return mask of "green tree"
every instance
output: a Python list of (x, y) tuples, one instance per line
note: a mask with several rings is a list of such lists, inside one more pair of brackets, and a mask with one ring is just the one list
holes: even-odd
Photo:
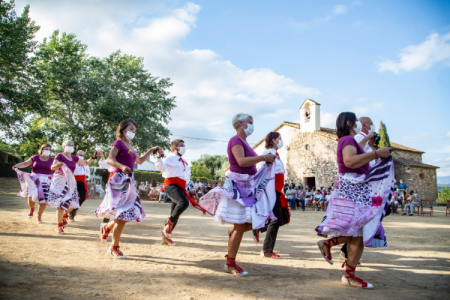
[(170, 111), (175, 107), (174, 100), (166, 90), (172, 85), (168, 79), (157, 79), (144, 69), (143, 59), (127, 55), (123, 55), (118, 51), (103, 59), (93, 57), (89, 58), (86, 52), (87, 46), (78, 41), (75, 35), (55, 31), (49, 39), (45, 39), (36, 53), (33, 75), (40, 81), (40, 97), (46, 104), (45, 109), (33, 116), (34, 124), (28, 124), (26, 134), (18, 133), (11, 133), (12, 138), (25, 142), (24, 136), (34, 139), (33, 144), (40, 144), (42, 135), (58, 145), (65, 139), (73, 140), (77, 149), (91, 149), (98, 148), (107, 150), (115, 139), (115, 130), (122, 119), (132, 119), (137, 122), (138, 128), (133, 144), (137, 151), (145, 151), (152, 146), (157, 145), (169, 148), (169, 130), (161, 123), (167, 123), (170, 119)]
[(438, 199), (436, 201), (440, 203), (446, 203), (447, 200), (450, 200), (450, 188), (446, 186), (445, 187), (445, 188), (438, 191)]
[(390, 143), (389, 137), (387, 131), (385, 124), (381, 121), (380, 124), (379, 135), (380, 137), (379, 148), (386, 147), (392, 147)]
[(216, 173), (217, 170), (220, 170), (224, 162), (228, 162), (228, 157), (225, 155), (212, 155), (204, 154), (200, 156), (200, 157), (196, 162), (200, 165), (204, 165), (209, 170), (211, 179), (220, 179)]
[(193, 179), (200, 178), (205, 178), (209, 180), (212, 178), (210, 171), (204, 164), (199, 164), (199, 163), (194, 161), (191, 165), (191, 176)]
[(0, 130), (11, 129), (14, 128), (19, 131), (30, 111), (38, 111), (42, 109), (43, 104), (37, 94), (36, 83), (33, 77), (28, 73), (33, 60), (29, 55), (34, 52), (37, 46), (37, 42), (32, 40), (40, 27), (36, 25), (29, 17), (29, 6), (26, 5), (20, 17), (16, 16), (14, 1), (7, 2), (3, 0), (0, 0), (0, 112)]
[(227, 169), (230, 165), (228, 159), (222, 163), (221, 167), (215, 170), (215, 179), (219, 180), (223, 180), (225, 177), (225, 169)]

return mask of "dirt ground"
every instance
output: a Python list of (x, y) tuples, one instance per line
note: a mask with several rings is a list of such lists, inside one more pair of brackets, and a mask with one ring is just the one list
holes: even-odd
[(245, 278), (239, 278), (222, 272), (227, 248), (227, 226), (218, 224), (209, 216), (202, 216), (198, 210), (190, 208), (183, 214), (172, 236), (177, 245), (172, 247), (160, 245), (162, 224), (169, 213), (170, 204), (142, 201), (147, 216), (142, 223), (127, 223), (120, 247), (128, 259), (118, 260), (106, 255), (108, 245), (100, 243), (99, 232), (99, 221), (90, 212), (100, 204), (100, 199), (87, 200), (83, 205), (74, 223), (70, 223), (65, 235), (56, 235), (55, 230), (55, 208), (49, 208), (44, 212), (42, 224), (36, 224), (36, 218), (27, 219), (28, 208), (25, 199), (16, 197), (19, 188), (17, 180), (0, 178), (0, 299), (7, 299), (357, 299), (449, 299), (450, 287), (450, 217), (445, 217), (444, 207), (435, 208), (435, 217), (426, 216), (422, 217), (390, 216), (385, 219), (384, 224), (388, 239), (388, 248), (382, 250), (366, 249), (362, 258), (362, 267), (357, 270), (358, 275), (375, 286), (375, 290), (363, 290), (341, 286), (340, 279), (344, 273), (338, 247), (334, 248), (333, 255), (336, 264), (330, 266), (321, 256), (315, 242), (319, 239), (313, 230), (321, 221), (323, 213), (309, 210), (292, 212), (292, 224), (280, 228), (275, 251), (282, 256), (279, 260), (266, 259), (259, 256), (262, 246), (254, 243), (249, 233), (245, 235), (237, 259), (238, 263), (251, 274)]

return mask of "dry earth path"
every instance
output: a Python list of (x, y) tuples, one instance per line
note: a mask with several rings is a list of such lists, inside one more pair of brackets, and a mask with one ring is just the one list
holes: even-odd
[(0, 187), (0, 299), (284, 299), (450, 299), (450, 217), (446, 217), (442, 206), (435, 210), (435, 217), (415, 217), (390, 216), (385, 219), (384, 223), (388, 238), (388, 248), (383, 250), (365, 249), (362, 260), (363, 267), (358, 269), (360, 277), (374, 284), (375, 290), (362, 290), (345, 287), (340, 284), (340, 278), (343, 274), (338, 248), (333, 251), (335, 263), (332, 267), (324, 261), (316, 245), (318, 238), (313, 230), (321, 221), (324, 213), (310, 211), (293, 211), (291, 224), (280, 229), (275, 251), (282, 256), (279, 260), (264, 259), (259, 256), (261, 245), (255, 245), (249, 233), (245, 235), (237, 260), (251, 274), (247, 278), (238, 278), (222, 272), (227, 244), (227, 227), (214, 222), (210, 216), (202, 216), (198, 210), (190, 208), (183, 214), (173, 235), (177, 245), (173, 247), (160, 245), (160, 231), (170, 209), (170, 205), (144, 201), (143, 206), (148, 216), (140, 223), (128, 223), (124, 231), (121, 248), (129, 259), (117, 260), (106, 255), (107, 245), (100, 243), (99, 234), (99, 220), (89, 213), (101, 203), (99, 199), (88, 200), (81, 209), (75, 223), (70, 223), (65, 235), (56, 235), (55, 230), (55, 209), (49, 207), (43, 215), (43, 224), (36, 224), (34, 220), (26, 217), (28, 211), (25, 199), (16, 197), (17, 184), (2, 178)]

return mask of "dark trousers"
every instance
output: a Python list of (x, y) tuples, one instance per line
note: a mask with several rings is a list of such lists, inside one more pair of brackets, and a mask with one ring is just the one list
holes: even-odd
[(172, 202), (171, 207), (171, 213), (170, 220), (174, 223), (173, 227), (174, 229), (176, 225), (181, 214), (187, 209), (189, 205), (189, 201), (187, 198), (183, 189), (177, 185), (173, 184), (172, 184), (165, 186), (165, 191), (166, 195), (170, 198)]
[[(80, 181), (76, 181), (77, 185), (78, 198), (80, 207), (85, 200), (86, 194), (85, 185), (84, 185), (85, 183)], [(72, 218), (74, 218), (76, 213), (77, 210), (78, 212), (78, 209), (74, 209), (69, 213), (69, 217)]]
[(345, 257), (347, 260), (348, 256), (347, 258), (348, 250), (348, 245), (350, 244), (346, 243), (342, 246), (341, 251), (345, 253)]
[(279, 227), (281, 226), (281, 204), (280, 195), (281, 195), (277, 190), (276, 192), (277, 198), (273, 210), (274, 215), (278, 218), (274, 221), (270, 221), (270, 222), (267, 227), (267, 231), (263, 246), (263, 251), (271, 253), (273, 253), (273, 251), (275, 244)]
[(305, 210), (305, 200), (302, 198), (298, 200), (301, 204), (302, 210)]

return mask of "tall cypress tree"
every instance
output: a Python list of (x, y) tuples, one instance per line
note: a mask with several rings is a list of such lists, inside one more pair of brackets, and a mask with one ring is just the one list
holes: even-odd
[(386, 147), (392, 147), (390, 143), (389, 137), (387, 131), (385, 124), (381, 121), (380, 120), (380, 124), (379, 135), (380, 137), (379, 148)]

